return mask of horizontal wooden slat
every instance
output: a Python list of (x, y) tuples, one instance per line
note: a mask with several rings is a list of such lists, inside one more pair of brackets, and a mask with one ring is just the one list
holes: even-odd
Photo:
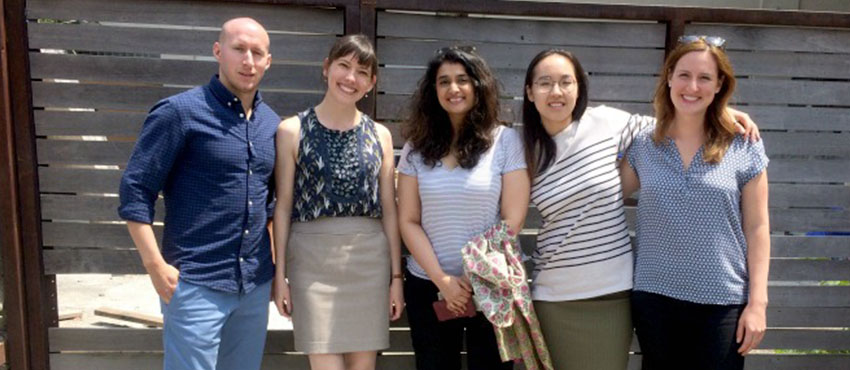
[[(42, 219), (105, 221), (121, 221), (116, 211), (120, 203), (119, 197), (79, 196), (43, 194), (41, 196)], [(163, 201), (161, 199), (156, 202), (155, 211), (155, 221), (162, 221), (165, 213)]]
[[(771, 207), (837, 207), (850, 208), (850, 186), (843, 185), (787, 184), (769, 184), (769, 202)], [(772, 181), (772, 170), (769, 165), (768, 172), (768, 176)]]
[(130, 157), (135, 144), (135, 142), (122, 141), (87, 141), (55, 140), (37, 139), (37, 151), (40, 164), (74, 164), (125, 165)]
[[(133, 353), (54, 353), (50, 355), (51, 370), (80, 370), (103, 369), (139, 370), (146, 370), (162, 368), (162, 353)], [(266, 354), (263, 359), (261, 370), (278, 370), (282, 369), (301, 370), (309, 369), (307, 356), (301, 355)], [(399, 356), (379, 356), (377, 360), (377, 368), (382, 369), (405, 370), (415, 370), (414, 357), (408, 354)]]
[(137, 136), (146, 117), (146, 113), (138, 112), (68, 111), (52, 111), (36, 110), (34, 112), (36, 135), (42, 136), (51, 135), (82, 135), (115, 136), (124, 137)]
[(759, 346), (762, 349), (805, 349), (812, 350), (816, 349), (827, 350), (846, 350), (850, 349), (850, 330), (811, 330), (775, 329), (768, 332)]
[(720, 36), (727, 40), (726, 48), (730, 50), (765, 50), (811, 52), (850, 53), (850, 31), (846, 30), (788, 27), (715, 25), (701, 24), (690, 24), (685, 27), (686, 34), (709, 35)]
[[(134, 244), (128, 233), (126, 225), (122, 224), (93, 224), (62, 222), (42, 222), (42, 229), (43, 245), (49, 247), (70, 247), (130, 249), (134, 248)], [(161, 245), (163, 227), (159, 225), (152, 225), (158, 242)]]
[(843, 106), (850, 106), (850, 81), (820, 81), (762, 78), (737, 78), (737, 87), (732, 102), (738, 104), (742, 103), (753, 104), (788, 104), (828, 106), (832, 105)]
[(775, 308), (769, 305), (767, 315), (768, 326), (773, 328), (782, 327), (794, 327), (798, 328), (803, 327), (811, 328), (818, 327), (850, 327), (850, 307), (838, 308), (804, 308), (782, 307)]
[(158, 0), (141, 2), (128, 0), (109, 0), (109, 6), (104, 6), (104, 0), (32, 0), (27, 2), (27, 18), (43, 18), (63, 20), (79, 20), (198, 26), (217, 27), (235, 15), (252, 17), (259, 21), (268, 30), (278, 30), (340, 34), (343, 30), (342, 10), (278, 6), (245, 2), (210, 2)]
[(548, 44), (571, 46), (613, 46), (663, 48), (665, 40), (664, 25), (649, 23), (581, 22), (542, 21), (495, 19), (419, 15), (378, 12), (377, 35), (385, 36), (448, 40)]
[[(58, 54), (30, 53), (31, 77), (38, 79), (65, 79), (123, 84), (148, 84), (201, 85), (208, 82), (212, 74), (217, 71), (218, 65), (215, 61), (179, 60), (152, 58), (129, 58), (125, 57)], [(322, 78), (322, 70), (320, 65), (301, 65), (273, 64), (263, 76), (262, 85), (263, 89), (290, 89), (323, 91), (325, 87)]]
[(770, 223), (771, 231), (775, 232), (780, 231), (802, 232), (817, 231), (850, 231), (850, 211), (846, 210), (806, 209), (770, 209)]
[(771, 259), (770, 263), (769, 278), (772, 281), (819, 281), (850, 280), (850, 260), (846, 259), (838, 260), (791, 259)]
[[(663, 50), (652, 48), (630, 48), (571, 47), (567, 49), (579, 59), (586, 72), (593, 73), (657, 74), (664, 57)], [(417, 40), (390, 38), (380, 38), (377, 43), (378, 57), (382, 64), (426, 67), (429, 60), (433, 57), (436, 50), (442, 47), (454, 45), (452, 41), (436, 40)], [(481, 43), (471, 43), (476, 47), (476, 51), (488, 64), (491, 68), (502, 69), (516, 69), (525, 71), (531, 60), (537, 53), (550, 48), (565, 48), (564, 44), (535, 44)]]
[(771, 238), (771, 256), (778, 257), (817, 257), (840, 258), (846, 259), (850, 257), (850, 237), (842, 236), (796, 236), (774, 235)]
[[(162, 329), (121, 329), (53, 328), (49, 330), (50, 352), (71, 351), (80, 351), (103, 352), (122, 351), (157, 352), (162, 350)], [(765, 349), (812, 349), (841, 350), (850, 349), (850, 331), (834, 330), (816, 330), (776, 329), (770, 328), (765, 336), (760, 348)], [(292, 331), (286, 330), (269, 330), (264, 353), (271, 354), (294, 351)], [(408, 330), (391, 330), (390, 335), (391, 346), (386, 352), (412, 352)]]
[[(846, 259), (850, 258), (850, 237), (842, 236), (805, 236), (771, 235), (771, 257), (784, 258), (792, 257), (811, 258), (825, 258)], [(532, 254), (536, 245), (536, 234), (537, 230), (526, 229), (520, 236), (520, 240), (523, 251), (528, 255)], [(632, 235), (631, 240), (634, 246), (634, 238)]]
[(99, 273), (122, 274), (145, 274), (146, 272), (139, 258), (138, 252), (134, 249), (115, 250), (95, 249), (45, 249), (43, 253), (44, 268), (45, 274), (60, 274)]
[(103, 193), (118, 193), (119, 185), (123, 171), (115, 170), (81, 169), (73, 168), (51, 167), (39, 167), (39, 183), (41, 192)]
[[(158, 101), (167, 97), (187, 90), (186, 88), (164, 87), (132, 86), (92, 84), (57, 83), (40, 82), (32, 82), (33, 89), (33, 104), (37, 107), (60, 107), (93, 108), (146, 112)], [(270, 91), (263, 91), (261, 86), (261, 91), (264, 101), (281, 116), (291, 115), (316, 104), (321, 101), (323, 93), (305, 93)]]
[(793, 107), (773, 106), (758, 106), (750, 105), (735, 107), (749, 114), (761, 129), (802, 130), (850, 131), (850, 108)]
[[(839, 78), (846, 79), (850, 78), (850, 58), (841, 54), (824, 54), (762, 51), (756, 52), (729, 51), (728, 55), (736, 75), (816, 78)], [(729, 42), (735, 43), (736, 39)]]
[[(595, 100), (606, 100), (637, 102), (650, 102), (652, 98), (652, 90), (657, 79), (651, 76), (619, 76), (598, 75), (590, 77), (590, 83), (589, 98)], [(414, 91), (419, 80), (424, 75), (424, 70), (415, 69), (381, 68), (378, 84), (379, 91), (391, 94), (408, 94)], [(494, 72), (502, 87), (501, 95), (522, 97), (525, 74), (525, 69), (495, 69)]]
[[(112, 353), (96, 354), (74, 353), (50, 354), (51, 368), (58, 370), (119, 369), (126, 370), (147, 370), (162, 367), (162, 355), (157, 353)], [(844, 355), (748, 355), (745, 365), (745, 370), (792, 370), (807, 369), (830, 370), (845, 370), (850, 364), (850, 356)], [(290, 355), (270, 355), (265, 355), (261, 370), (274, 370), (282, 368), (297, 370), (305, 370), (309, 368), (306, 356)], [(378, 356), (378, 369), (411, 370), (415, 369), (413, 357), (409, 355), (401, 356)], [(640, 370), (640, 355), (631, 355), (628, 370)]]
[[(822, 231), (844, 231), (850, 229), (850, 211), (835, 209), (788, 209), (770, 208), (770, 226), (772, 232), (782, 231), (797, 232)], [(527, 215), (525, 227), (533, 229), (539, 229), (542, 225), (542, 219), (538, 211), (532, 206)], [(627, 206), (625, 211), (627, 223), (632, 230), (636, 221), (636, 208), (632, 206)]]
[(846, 355), (748, 355), (745, 364), (745, 370), (797, 370), (806, 369), (829, 370), (843, 370), (850, 367), (850, 356)]
[(769, 295), (770, 305), (775, 308), (784, 307), (796, 307), (845, 308), (850, 307), (850, 287), (844, 286), (771, 286), (769, 289)]
[(762, 136), (768, 156), (783, 155), (824, 156), (847, 158), (850, 156), (850, 131), (843, 133), (816, 133), (794, 132), (763, 132)]
[(775, 159), (770, 161), (768, 172), (768, 176), (771, 181), (782, 182), (817, 183), (831, 182), (836, 183), (850, 182), (850, 160), (818, 160), (796, 159)]
[[(35, 49), (45, 48), (97, 52), (136, 53), (152, 55), (161, 54), (195, 55), (212, 56), (212, 44), (218, 39), (218, 30), (184, 30), (118, 27), (89, 24), (63, 24), (29, 23), (28, 27), (29, 47)], [(292, 61), (321, 62), (336, 39), (336, 35), (310, 35), (270, 34), (270, 49), (274, 59)]]

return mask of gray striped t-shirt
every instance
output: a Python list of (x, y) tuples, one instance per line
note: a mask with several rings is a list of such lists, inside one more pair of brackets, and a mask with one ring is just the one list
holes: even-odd
[[(490, 149), (481, 156), (477, 165), (470, 170), (459, 167), (450, 170), (438, 164), (432, 168), (424, 164), (419, 153), (413, 151), (409, 142), (405, 145), (401, 154), (398, 170), (401, 174), (417, 177), (421, 208), (421, 224), (433, 248), (443, 271), (450, 275), (459, 276), (463, 274), (461, 253), (461, 249), (468, 241), (500, 220), (500, 200), (502, 184), (502, 175), (517, 170), (526, 170), (522, 143), (517, 132), (510, 128), (499, 125), (494, 142)], [(410, 255), (407, 262), (410, 272), (420, 278), (429, 279), (424, 270)]]

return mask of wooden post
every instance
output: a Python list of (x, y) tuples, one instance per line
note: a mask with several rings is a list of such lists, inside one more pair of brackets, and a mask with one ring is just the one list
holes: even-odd
[[(351, 3), (345, 5), (345, 34), (352, 34), (361, 33), (365, 35), (372, 41), (373, 45), (376, 45), (376, 0), (356, 0)], [(377, 86), (357, 103), (358, 109), (367, 114), (374, 117), (376, 110), (376, 102)]]
[(55, 296), (55, 285), (49, 284), (44, 274), (42, 257), (41, 226), (34, 125), (32, 109), (32, 92), (29, 76), (28, 44), (24, 0), (0, 0), (2, 4), (2, 81), (2, 110), (0, 139), (3, 145), (0, 161), (0, 174), (3, 178), (0, 187), (0, 215), (2, 219), (2, 244), (4, 256), (7, 320), (9, 334), (8, 343), (11, 369), (44, 370), (49, 369), (47, 327), (50, 322), (48, 314), (57, 310), (50, 302), (49, 296)]
[(665, 59), (676, 46), (677, 46), (679, 37), (680, 37), (684, 34), (685, 24), (685, 20), (680, 14), (676, 14), (673, 19), (668, 22), (667, 23), (665, 47)]

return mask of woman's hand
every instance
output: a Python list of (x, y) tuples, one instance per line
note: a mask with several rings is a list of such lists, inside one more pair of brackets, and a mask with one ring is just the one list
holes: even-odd
[(766, 326), (766, 305), (761, 304), (749, 303), (745, 308), (739, 319), (736, 334), (736, 343), (742, 344), (737, 351), (742, 355), (747, 355), (751, 350), (756, 348), (764, 337)]
[(292, 305), (290, 294), (290, 290), (288, 284), (282, 274), (276, 274), (273, 280), (272, 293), (272, 297), (275, 305), (280, 315), (291, 319)]
[(760, 133), (758, 127), (748, 114), (729, 107), (727, 107), (727, 113), (731, 115), (735, 119), (736, 127), (739, 133), (747, 137), (751, 141), (760, 141)]
[(447, 307), (450, 311), (459, 315), (464, 313), (467, 305), (472, 294), (472, 289), (470, 284), (466, 281), (456, 276), (446, 275), (438, 281), (434, 281), (447, 303)]
[(394, 321), (400, 318), (405, 307), (405, 303), (403, 293), (403, 284), (402, 279), (398, 278), (392, 278), (391, 280), (389, 295), (390, 299), (389, 303), (390, 307), (389, 314), (390, 312), (390, 320)]

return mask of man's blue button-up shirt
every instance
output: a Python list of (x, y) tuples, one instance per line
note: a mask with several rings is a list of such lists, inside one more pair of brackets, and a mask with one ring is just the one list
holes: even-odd
[(248, 292), (272, 278), (274, 269), (271, 258), (270, 237), (266, 225), (272, 214), (274, 200), (270, 190), (275, 158), (275, 134), (280, 117), (256, 93), (251, 117), (247, 118), (240, 101), (214, 76), (208, 84), (167, 98), (157, 103), (149, 113), (121, 181), (119, 214), (122, 219), (151, 224), (154, 220), (154, 205), (161, 190), (165, 201), (165, 226), (161, 249), (165, 261), (180, 270), (180, 279), (224, 292)]

